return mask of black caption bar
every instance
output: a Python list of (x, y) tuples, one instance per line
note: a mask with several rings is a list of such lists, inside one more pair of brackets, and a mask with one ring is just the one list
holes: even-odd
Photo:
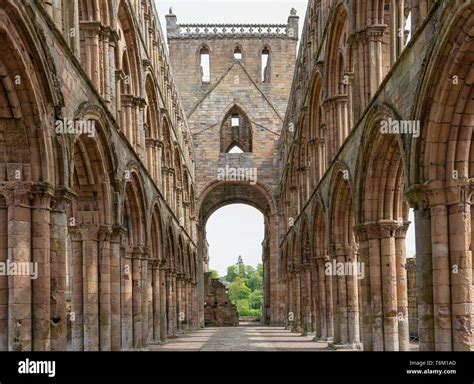
[(129, 377), (145, 378), (204, 376), (210, 377), (249, 376), (275, 376), (321, 378), (399, 378), (403, 384), (407, 382), (426, 383), (438, 382), (447, 383), (474, 383), (474, 354), (469, 352), (465, 353), (383, 352), (339, 352), (335, 353), (313, 352), (241, 352), (131, 352), (95, 353), (91, 352), (37, 353), (5, 352), (0, 354), (0, 384), (7, 384), (21, 382), (46, 382), (50, 383), (65, 382), (82, 382), (89, 378), (122, 378)]

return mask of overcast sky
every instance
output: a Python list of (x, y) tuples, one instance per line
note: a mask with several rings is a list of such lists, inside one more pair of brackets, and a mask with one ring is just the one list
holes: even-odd
[[(166, 21), (165, 17), (171, 7), (176, 15), (178, 23), (270, 23), (280, 24), (286, 23), (291, 9), (295, 8), (300, 18), (300, 32), (303, 25), (307, 2), (303, 0), (282, 1), (262, 0), (255, 1), (251, 0), (232, 1), (190, 0), (161, 1), (156, 0), (156, 4), (163, 32), (166, 37)], [(242, 255), (245, 264), (255, 266), (262, 261), (261, 246), (264, 234), (264, 222), (262, 214), (253, 207), (238, 204), (221, 208), (212, 215), (207, 224), (207, 237), (209, 244), (210, 268), (219, 271), (220, 275), (224, 275), (228, 266), (236, 263), (238, 256)], [(407, 238), (407, 255), (410, 257), (415, 254), (415, 246), (414, 227), (412, 223)], [(413, 224), (414, 219), (411, 213), (410, 218)]]
[(205, 0), (185, 0), (165, 1), (155, 0), (163, 32), (166, 34), (166, 21), (165, 17), (171, 7), (177, 18), (178, 23), (261, 23), (286, 24), (291, 9), (295, 8), (300, 19), (300, 32), (306, 11), (307, 1), (301, 0), (284, 1), (260, 0), (255, 1), (251, 0), (232, 1), (226, 0), (217, 1)]

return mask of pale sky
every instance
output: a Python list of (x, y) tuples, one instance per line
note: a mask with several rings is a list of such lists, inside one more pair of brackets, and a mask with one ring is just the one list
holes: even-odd
[[(266, 0), (215, 1), (209, 0), (186, 0), (162, 1), (156, 0), (156, 4), (163, 32), (166, 37), (166, 21), (165, 17), (171, 6), (179, 24), (180, 23), (268, 23), (282, 24), (287, 22), (291, 8), (295, 8), (300, 18), (300, 33), (302, 29), (307, 4), (305, 0), (278, 1)], [(210, 269), (216, 269), (220, 275), (224, 275), (228, 266), (236, 263), (238, 256), (241, 255), (245, 264), (254, 266), (262, 262), (261, 245), (264, 235), (264, 226), (263, 215), (253, 207), (238, 204), (220, 208), (210, 217), (206, 227), (209, 246)], [(408, 257), (415, 255), (414, 217), (411, 211), (409, 219), (412, 223), (408, 231), (406, 244)]]
[(264, 238), (264, 218), (261, 212), (253, 207), (241, 204), (234, 204), (218, 209), (209, 219), (206, 227), (207, 233), (207, 238), (209, 245), (209, 268), (217, 270), (220, 276), (225, 275), (228, 266), (236, 263), (239, 255), (241, 255), (245, 264), (255, 266), (262, 262), (262, 242)]
[(171, 7), (177, 18), (177, 23), (235, 23), (286, 24), (292, 8), (297, 9), (297, 15), (300, 16), (300, 30), (301, 32), (307, 5), (307, 0), (295, 0), (287, 1), (279, 0), (275, 1), (269, 0), (242, 0), (238, 1), (224, 0), (220, 1), (204, 0), (186, 0), (164, 1), (156, 0), (155, 2), (159, 16), (162, 29), (166, 37), (166, 21), (165, 17)]

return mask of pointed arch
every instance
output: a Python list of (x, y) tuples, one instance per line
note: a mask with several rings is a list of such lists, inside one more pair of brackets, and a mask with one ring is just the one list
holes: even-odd
[(349, 35), (349, 19), (348, 12), (343, 2), (340, 2), (333, 10), (329, 35), (326, 48), (327, 55), (326, 76), (326, 85), (327, 97), (333, 97), (339, 95), (343, 95), (347, 93), (347, 89), (346, 85), (343, 81), (344, 72), (349, 69), (350, 59), (350, 50), (347, 42)]
[(146, 103), (144, 124), (146, 151), (146, 161), (147, 167), (154, 181), (158, 184), (161, 179), (160, 175), (161, 161), (158, 155), (158, 144), (161, 137), (160, 126), (160, 121), (158, 100), (156, 92), (156, 84), (151, 74), (148, 74), (145, 81)]
[(125, 83), (130, 84), (130, 94), (137, 97), (140, 95), (140, 80), (141, 76), (140, 71), (140, 62), (138, 49), (139, 45), (136, 29), (132, 16), (125, 0), (121, 0), (118, 9), (118, 25), (117, 27), (119, 35), (118, 52), (119, 56), (117, 62), (120, 69), (124, 70), (124, 58), (127, 59), (129, 73)]
[(252, 152), (253, 146), (253, 136), (252, 123), (248, 116), (240, 106), (236, 105), (230, 108), (226, 115), (224, 116), (220, 131), (220, 153), (228, 153), (232, 148), (236, 146), (246, 153)]
[[(350, 175), (347, 169), (338, 164), (334, 171), (331, 184), (332, 196), (330, 204), (330, 236), (331, 242), (329, 250), (332, 265), (337, 264), (345, 266), (349, 263), (357, 262), (357, 246), (353, 229), (355, 222), (352, 188), (349, 183)], [(340, 274), (332, 270), (332, 282), (334, 317), (334, 342), (345, 345), (359, 345), (360, 341), (359, 308), (358, 286), (356, 274)]]
[(129, 246), (146, 246), (146, 229), (145, 225), (146, 209), (146, 202), (141, 180), (140, 177), (136, 171), (132, 170), (130, 173), (130, 177), (125, 186), (125, 190), (124, 209), (122, 219), (124, 228), (128, 229), (126, 238)]

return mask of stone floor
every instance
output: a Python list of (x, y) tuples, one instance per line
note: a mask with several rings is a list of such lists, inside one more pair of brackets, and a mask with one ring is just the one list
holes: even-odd
[[(314, 335), (302, 336), (296, 333), (292, 333), (282, 327), (272, 327), (264, 326), (258, 323), (241, 323), (239, 327), (210, 327), (179, 335), (177, 338), (169, 339), (164, 345), (153, 345), (149, 347), (149, 351), (335, 351), (325, 342), (317, 342), (313, 341)], [(410, 343), (410, 350), (414, 351), (418, 350), (418, 343)]]
[(269, 327), (256, 324), (242, 324), (238, 327), (226, 327), (218, 328), (210, 327), (181, 335), (177, 338), (168, 340), (167, 344), (151, 346), (150, 351), (321, 351), (328, 350), (328, 344), (324, 342), (316, 342), (312, 341), (314, 335), (304, 336), (286, 330), (282, 327)]

